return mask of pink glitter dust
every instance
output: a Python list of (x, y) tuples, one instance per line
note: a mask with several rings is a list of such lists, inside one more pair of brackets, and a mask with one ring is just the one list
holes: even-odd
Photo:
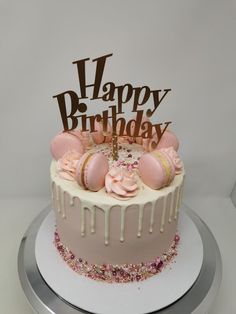
[(104, 264), (100, 265), (94, 264), (90, 264), (86, 261), (81, 258), (77, 258), (71, 251), (60, 242), (60, 237), (56, 231), (54, 234), (54, 243), (59, 253), (62, 257), (69, 267), (77, 273), (85, 276), (92, 279), (109, 283), (124, 283), (137, 281), (141, 281), (146, 279), (161, 272), (171, 261), (172, 263), (174, 258), (177, 254), (177, 246), (180, 240), (179, 235), (176, 235), (168, 252), (164, 254), (160, 257), (158, 257), (153, 260), (148, 262), (144, 262), (136, 264), (124, 264), (120, 265)]

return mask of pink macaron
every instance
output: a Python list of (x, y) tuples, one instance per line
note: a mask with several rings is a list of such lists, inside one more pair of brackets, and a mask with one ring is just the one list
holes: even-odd
[(157, 148), (157, 141), (158, 143), (157, 135), (158, 134), (154, 133), (152, 134), (152, 138), (143, 138), (142, 140), (142, 144), (143, 148), (146, 152), (150, 152)]
[(94, 125), (95, 127), (95, 132), (91, 132), (92, 138), (95, 144), (99, 144), (111, 142), (112, 136), (112, 131), (111, 126), (108, 122), (107, 131), (107, 133), (105, 133), (103, 129), (103, 125), (102, 122), (97, 122), (96, 120)]
[(178, 151), (179, 145), (179, 141), (175, 134), (171, 131), (170, 130), (166, 130), (162, 136), (160, 141), (157, 146), (157, 149), (172, 147), (176, 150), (174, 151)]
[(109, 170), (108, 160), (106, 156), (104, 154), (100, 153), (86, 152), (81, 158), (78, 163), (77, 165), (76, 172), (76, 179), (80, 186), (81, 186), (86, 189), (93, 191), (97, 191), (104, 187), (105, 183), (105, 177)]
[(145, 184), (153, 189), (159, 189), (163, 187), (168, 186), (172, 181), (175, 176), (175, 167), (172, 160), (166, 152), (155, 150), (154, 152), (148, 153), (143, 154), (139, 161), (139, 173), (142, 180)]
[(50, 149), (51, 149), (51, 153), (54, 159), (57, 160), (61, 158), (67, 152), (71, 150), (76, 151), (81, 154), (83, 154), (85, 150), (84, 146), (81, 140), (77, 134), (73, 131), (70, 131), (66, 132), (62, 132), (55, 136), (51, 142)]

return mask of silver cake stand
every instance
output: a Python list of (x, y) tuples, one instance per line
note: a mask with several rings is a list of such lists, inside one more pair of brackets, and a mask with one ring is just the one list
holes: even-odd
[[(205, 223), (190, 209), (183, 204), (182, 208), (195, 224), (201, 236), (203, 244), (203, 252), (204, 254), (202, 267), (199, 276), (191, 288), (179, 300), (160, 310), (152, 313), (169, 314), (190, 314), (188, 313), (200, 314), (207, 313), (217, 293), (220, 286), (222, 274), (222, 263), (219, 249), (215, 239), (211, 232)], [(21, 284), (25, 294), (34, 311), (41, 314), (68, 314), (91, 313), (82, 309), (75, 307), (63, 299), (52, 290), (44, 280), (39, 271), (36, 263), (35, 252), (35, 241), (38, 230), (42, 222), (52, 208), (48, 206), (36, 217), (30, 225), (23, 238), (20, 245), (18, 257), (18, 271)]]

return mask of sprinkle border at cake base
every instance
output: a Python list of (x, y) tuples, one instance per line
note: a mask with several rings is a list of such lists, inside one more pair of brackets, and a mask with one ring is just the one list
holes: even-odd
[(83, 275), (91, 279), (108, 283), (120, 283), (137, 282), (142, 281), (151, 277), (159, 273), (168, 265), (172, 262), (177, 255), (177, 249), (180, 239), (179, 235), (176, 234), (172, 243), (168, 251), (161, 256), (162, 257), (157, 257), (151, 261), (134, 264), (121, 264), (123, 265), (104, 264), (100, 265), (96, 264), (91, 264), (81, 258), (76, 257), (61, 241), (59, 235), (57, 231), (55, 231), (54, 236), (54, 243), (57, 250), (63, 259), (71, 269), (80, 275)]

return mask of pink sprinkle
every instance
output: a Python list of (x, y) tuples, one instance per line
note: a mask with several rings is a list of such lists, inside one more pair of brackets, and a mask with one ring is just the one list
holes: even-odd
[(175, 241), (178, 242), (179, 242), (180, 238), (179, 235), (176, 234), (175, 237)]

